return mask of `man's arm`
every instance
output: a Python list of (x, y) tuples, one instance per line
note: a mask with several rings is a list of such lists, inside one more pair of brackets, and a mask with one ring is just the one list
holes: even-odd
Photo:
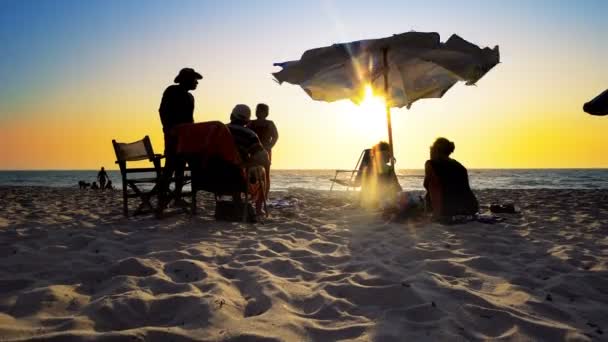
[(278, 131), (273, 121), (270, 122), (271, 133), (271, 137), (272, 139), (270, 143), (270, 148), (272, 149), (278, 140), (279, 136)]

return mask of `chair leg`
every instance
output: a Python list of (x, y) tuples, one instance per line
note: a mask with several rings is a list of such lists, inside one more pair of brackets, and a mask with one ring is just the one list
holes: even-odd
[(125, 177), (124, 176), (122, 180), (123, 190), (123, 213), (125, 217), (128, 217), (128, 199), (127, 195), (128, 195), (127, 185), (127, 181)]
[(331, 183), (330, 190), (330, 193), (333, 189), (334, 184), (337, 178), (338, 172), (337, 170), (334, 177), (334, 179)]

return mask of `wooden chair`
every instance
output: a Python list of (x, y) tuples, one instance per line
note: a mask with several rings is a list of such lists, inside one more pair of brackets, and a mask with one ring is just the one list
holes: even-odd
[[(245, 201), (243, 208), (243, 222), (247, 217), (247, 204), (255, 200), (254, 195), (260, 196), (263, 208), (267, 212), (265, 193), (265, 179), (264, 168), (243, 163), (228, 127), (220, 122), (215, 121), (190, 124), (184, 124), (175, 128), (178, 139), (177, 150), (179, 155), (186, 159), (191, 172), (192, 180), (192, 213), (196, 213), (196, 191), (205, 191), (213, 193), (217, 203), (220, 196), (225, 195), (244, 195)], [(257, 187), (252, 186), (249, 175), (255, 174), (258, 182)], [(254, 189), (258, 189), (262, 193), (254, 193)]]
[[(332, 182), (330, 189), (332, 191), (335, 183), (346, 187), (347, 191), (351, 188), (357, 188), (361, 186), (361, 181), (364, 171), (370, 164), (371, 153), (371, 149), (366, 149), (362, 151), (362, 152), (353, 170), (336, 170), (334, 178), (329, 180)], [(342, 173), (350, 173), (349, 178), (345, 179), (338, 179), (338, 175)]]
[[(141, 202), (134, 215), (142, 213), (148, 209), (153, 211), (154, 209), (150, 200), (157, 193), (159, 181), (162, 173), (161, 163), (162, 155), (154, 153), (149, 137), (145, 136), (143, 139), (129, 143), (120, 143), (113, 139), (112, 142), (116, 156), (116, 162), (119, 166), (122, 178), (123, 200), (123, 214), (128, 217), (128, 198), (140, 198)], [(152, 167), (138, 168), (127, 168), (127, 162), (141, 161), (148, 160), (154, 165)], [(129, 176), (136, 174), (151, 173), (153, 176), (133, 178)], [(151, 185), (151, 190), (146, 190), (140, 186), (146, 184)]]

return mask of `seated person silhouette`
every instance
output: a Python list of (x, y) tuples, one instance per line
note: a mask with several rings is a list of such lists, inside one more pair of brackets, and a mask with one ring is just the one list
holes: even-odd
[(112, 190), (114, 190), (114, 188), (111, 180), (109, 178), (105, 186), (105, 189)]
[(361, 204), (363, 207), (372, 208), (382, 207), (394, 203), (397, 195), (402, 189), (398, 181), (393, 167), (390, 162), (391, 158), (390, 145), (385, 142), (380, 142), (371, 149), (369, 157), (369, 162), (367, 162), (362, 174), (361, 189)]
[[(270, 165), (269, 157), (260, 140), (257, 134), (245, 126), (250, 122), (251, 114), (250, 108), (246, 105), (242, 104), (238, 104), (233, 108), (230, 118), (230, 122), (227, 126), (231, 133), (243, 163), (250, 166), (258, 166), (251, 169), (252, 172), (248, 175), (251, 184), (259, 184), (259, 181), (266, 181), (265, 169)], [(256, 207), (256, 212), (259, 216), (262, 212), (263, 199), (267, 190), (260, 187), (255, 196), (260, 197), (255, 199)]]
[(457, 216), (466, 216), (473, 215), (478, 211), (479, 207), (478, 202), (470, 187), (467, 170), (464, 166), (457, 161), (449, 157), (455, 148), (455, 144), (445, 138), (438, 138), (433, 144), (430, 149), (430, 159), (425, 162), (425, 176), (423, 185), (427, 192), (425, 196), (425, 203), (427, 211), (431, 211), (435, 219), (449, 223)]

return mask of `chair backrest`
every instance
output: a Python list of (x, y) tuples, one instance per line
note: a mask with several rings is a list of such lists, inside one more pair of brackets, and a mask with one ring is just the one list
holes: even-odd
[(172, 133), (177, 135), (177, 154), (187, 160), (191, 170), (193, 189), (202, 190), (219, 193), (239, 192), (245, 188), (245, 178), (239, 153), (229, 128), (224, 124), (218, 121), (178, 125)]
[(360, 157), (354, 169), (352, 170), (357, 170), (356, 174), (352, 180), (356, 183), (360, 184), (365, 169), (369, 167), (371, 162), (371, 149), (365, 149), (360, 156)]
[(138, 161), (147, 159), (152, 160), (156, 157), (155, 156), (150, 140), (149, 136), (146, 135), (143, 139), (134, 142), (128, 143), (120, 143), (115, 141), (117, 140), (112, 140), (113, 145), (118, 163), (130, 161)]
[(234, 140), (227, 126), (221, 122), (217, 121), (204, 122), (191, 124), (185, 124), (175, 127), (174, 134), (177, 134), (177, 153), (184, 156), (194, 156), (205, 159), (212, 157), (217, 157), (229, 162), (236, 164), (240, 164), (241, 160)]

